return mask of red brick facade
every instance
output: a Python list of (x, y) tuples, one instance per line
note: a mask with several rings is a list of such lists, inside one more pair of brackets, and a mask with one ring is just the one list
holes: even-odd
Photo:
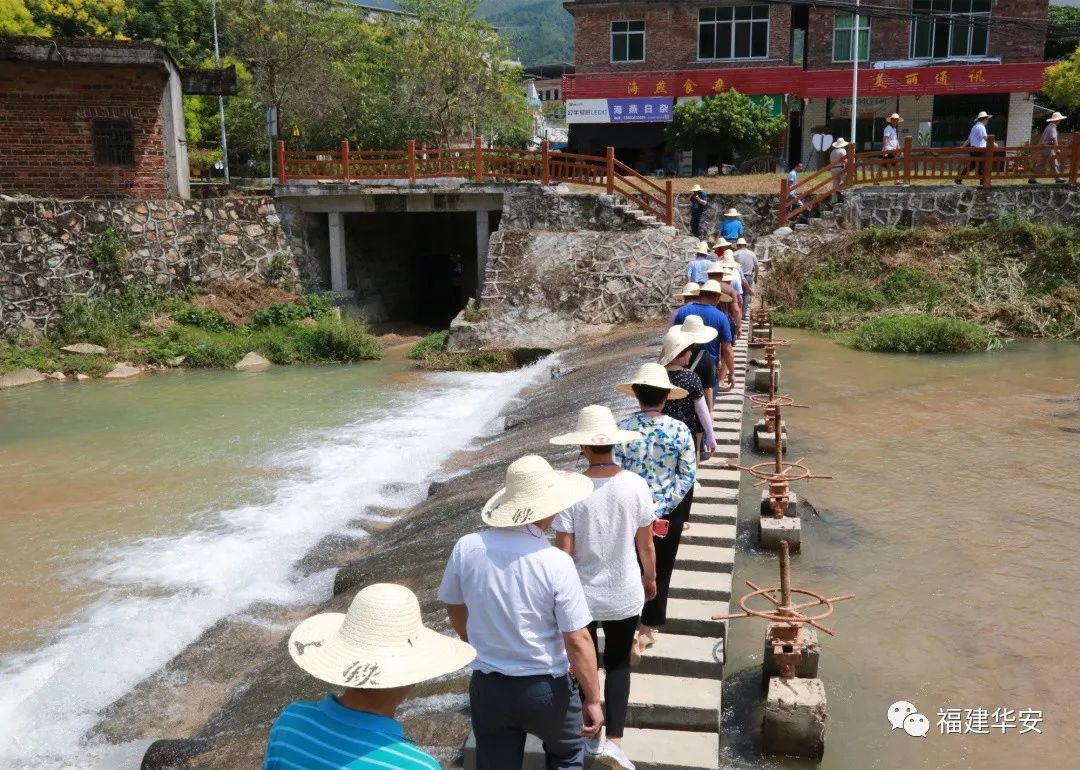
[[(149, 67), (117, 66), (66, 66), (28, 62), (6, 61), (0, 63), (0, 135), (4, 142), (0, 157), (0, 192), (68, 197), (101, 196), (140, 198), (163, 198), (168, 196), (165, 138), (162, 101), (167, 74)], [(134, 167), (96, 163), (92, 131), (95, 118), (130, 119), (134, 129)]]
[[(763, 59), (697, 60), (698, 9), (726, 4), (722, 2), (594, 2), (579, 0), (565, 5), (575, 18), (575, 64), (577, 73), (623, 72), (674, 69), (706, 69), (720, 66), (741, 67), (784, 65), (790, 58), (791, 26), (791, 7), (780, 5), (771, 5), (768, 58)], [(645, 20), (645, 62), (614, 63), (610, 59), (610, 22), (628, 20)]]

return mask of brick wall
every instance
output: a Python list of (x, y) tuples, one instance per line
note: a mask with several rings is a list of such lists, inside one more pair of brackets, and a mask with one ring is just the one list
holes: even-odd
[[(61, 66), (5, 61), (0, 68), (0, 134), (3, 138), (3, 150), (0, 154), (0, 192), (62, 197), (105, 196), (136, 198), (161, 198), (168, 195), (166, 177), (165, 129), (162, 118), (162, 94), (166, 79), (165, 73), (148, 67), (102, 66)], [(92, 132), (94, 118), (127, 118), (133, 121), (135, 167), (106, 166), (95, 163)]]
[(989, 45), (989, 54), (1001, 56), (1004, 62), (1032, 62), (1043, 61), (1045, 57), (1045, 41), (1049, 10), (1049, 0), (996, 0), (993, 7), (993, 16), (1020, 20), (1032, 24), (1030, 29), (1024, 24), (1011, 24), (991, 27)]
[[(753, 59), (697, 61), (698, 8), (726, 5), (722, 0), (718, 2), (677, 3), (646, 3), (594, 4), (586, 2), (569, 3), (568, 8), (575, 18), (575, 64), (577, 73), (626, 72), (633, 71), (730, 67), (775, 66), (790, 63), (791, 7), (777, 5), (771, 6), (769, 52), (768, 59)], [(615, 63), (610, 61), (610, 21), (645, 20), (646, 27), (645, 62)]]

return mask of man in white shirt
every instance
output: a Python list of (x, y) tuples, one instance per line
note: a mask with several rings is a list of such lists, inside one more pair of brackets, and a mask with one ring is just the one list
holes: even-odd
[(965, 176), (973, 170), (980, 170), (985, 149), (988, 143), (987, 123), (992, 116), (984, 111), (981, 111), (973, 125), (966, 143), (972, 150), (970, 159), (958, 177), (954, 180), (955, 184), (962, 184)]
[[(477, 650), (470, 687), (471, 722), (476, 741), (476, 770), (505, 770), (522, 767), (526, 734), (536, 734), (543, 742), (548, 770), (582, 770), (584, 761), (583, 738), (597, 738), (604, 723), (595, 653), (588, 627), (592, 619), (572, 557), (550, 544), (544, 533), (558, 514), (593, 494), (593, 481), (579, 474), (557, 472), (542, 458), (531, 454), (512, 463), (506, 471), (506, 486), (487, 502), (480, 517), (491, 528), (462, 537), (453, 548), (437, 596), (446, 606), (454, 631)], [(572, 665), (577, 683), (568, 674)]]
[(882, 157), (881, 173), (883, 178), (887, 175), (896, 179), (895, 184), (902, 184), (898, 178), (899, 172), (898, 155), (900, 151), (898, 128), (903, 119), (898, 113), (893, 113), (889, 118), (883, 132)]

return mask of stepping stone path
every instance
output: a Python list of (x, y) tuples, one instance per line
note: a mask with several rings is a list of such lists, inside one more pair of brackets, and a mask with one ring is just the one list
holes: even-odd
[[(628, 720), (622, 747), (639, 770), (719, 770), (721, 691), (727, 622), (713, 621), (710, 616), (728, 613), (731, 592), (740, 472), (723, 467), (730, 461), (738, 462), (740, 455), (747, 358), (746, 336), (735, 343), (736, 382), (732, 392), (718, 395), (714, 412), (714, 424), (719, 450), (698, 468), (699, 487), (695, 489), (689, 528), (683, 533), (669, 595), (667, 624), (632, 675)], [(540, 740), (529, 736), (522, 770), (544, 770), (544, 755)], [(465, 769), (475, 769), (474, 741), (471, 735), (465, 747)], [(586, 770), (599, 770), (609, 766), (596, 760), (586, 760)]]

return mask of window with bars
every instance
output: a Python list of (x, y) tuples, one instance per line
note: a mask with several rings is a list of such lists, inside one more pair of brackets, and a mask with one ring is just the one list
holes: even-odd
[(132, 120), (123, 119), (95, 119), (93, 123), (93, 138), (95, 161), (99, 164), (106, 165), (135, 166), (134, 147), (134, 132)]
[(913, 18), (911, 30), (911, 58), (942, 58), (968, 56), (985, 56), (988, 51), (989, 28), (992, 0), (913, 0), (912, 8)]
[(699, 9), (698, 38), (698, 58), (703, 60), (722, 59), (766, 58), (768, 54), (770, 9), (768, 4), (757, 4)]
[(611, 62), (641, 62), (645, 60), (645, 21), (614, 21), (610, 23), (611, 47)]
[(833, 62), (853, 62), (854, 42), (857, 36), (858, 42), (858, 55), (859, 61), (869, 61), (870, 25), (870, 19), (865, 15), (859, 15), (859, 21), (858, 30), (855, 29), (855, 15), (850, 13), (837, 13), (834, 19)]

